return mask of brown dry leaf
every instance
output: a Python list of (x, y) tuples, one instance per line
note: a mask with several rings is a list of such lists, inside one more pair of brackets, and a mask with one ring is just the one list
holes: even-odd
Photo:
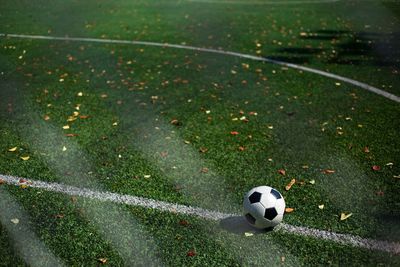
[(190, 223), (186, 220), (180, 220), (179, 223), (179, 225), (184, 226), (188, 226), (189, 224)]
[(285, 186), (285, 190), (288, 191), (289, 191), (294, 184), (295, 184), (296, 180), (296, 179), (293, 178), (288, 185)]
[(46, 116), (45, 114), (44, 119), (46, 121), (50, 120), (50, 118), (47, 114)]
[(325, 174), (331, 174), (335, 173), (335, 170), (327, 169), (326, 169), (322, 172)]
[(209, 171), (209, 169), (205, 167), (201, 169), (201, 173), (208, 173)]
[(366, 153), (370, 153), (370, 151), (368, 147), (364, 147), (364, 152)]
[(81, 119), (86, 119), (90, 117), (87, 115), (82, 115), (78, 117)]
[(285, 209), (285, 213), (292, 213), (294, 210), (294, 208), (288, 208), (290, 207), (286, 208)]
[(0, 179), (0, 185), (7, 183), (6, 182), (6, 181), (1, 178)]
[(68, 133), (70, 134), (65, 134), (66, 137), (74, 137), (78, 136), (78, 134)]
[(17, 149), (17, 147), (13, 147), (7, 150), (10, 152), (15, 152)]
[(278, 173), (282, 175), (286, 175), (286, 171), (284, 169), (280, 169), (279, 171), (278, 169)]
[(30, 156), (21, 156), (20, 158), (24, 161), (26, 161), (30, 159)]
[(351, 215), (352, 217), (352, 213), (347, 213), (349, 214), (343, 213), (341, 213), (340, 220), (341, 221), (348, 219)]

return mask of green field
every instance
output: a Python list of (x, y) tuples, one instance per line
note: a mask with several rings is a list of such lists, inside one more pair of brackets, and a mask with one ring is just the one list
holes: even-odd
[[(377, 88), (389, 94), (400, 96), (400, 1), (254, 1), (124, 0), (102, 1), (18, 1), (0, 0), (0, 266), (164, 266), (400, 266), (400, 255), (277, 230), (260, 233), (249, 228), (243, 231), (226, 222), (136, 206), (98, 201), (26, 186), (16, 186), (5, 182), (1, 177), (7, 175), (99, 191), (110, 192), (240, 215), (244, 193), (256, 186), (268, 185), (278, 189), (293, 212), (285, 214), (284, 223), (377, 240), (388, 241), (400, 248), (400, 103), (351, 83), (280, 65), (228, 55), (169, 47), (80, 40), (38, 39), (38, 36), (105, 39), (165, 43), (236, 52), (291, 63), (342, 76)], [(290, 190), (284, 189), (293, 179), (297, 180)], [(349, 218), (341, 220), (341, 214), (351, 214)]]

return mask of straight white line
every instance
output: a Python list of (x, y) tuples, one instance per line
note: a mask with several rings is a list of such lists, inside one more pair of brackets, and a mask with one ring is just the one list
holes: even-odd
[[(234, 214), (224, 213), (216, 211), (212, 211), (200, 208), (154, 200), (146, 198), (107, 192), (98, 191), (66, 185), (58, 183), (41, 181), (6, 175), (0, 175), (0, 179), (11, 185), (26, 185), (30, 187), (42, 189), (53, 192), (63, 193), (72, 196), (78, 196), (105, 202), (111, 202), (135, 206), (188, 215), (194, 215), (209, 220), (217, 221), (240, 215)], [(348, 234), (343, 234), (316, 229), (305, 227), (300, 227), (282, 223), (277, 230), (285, 231), (294, 234), (332, 241), (338, 243), (366, 249), (386, 252), (394, 254), (400, 254), (400, 243), (363, 238)]]
[(203, 48), (191, 46), (163, 43), (140, 41), (121, 40), (109, 39), (87, 38), (65, 37), (34, 35), (10, 34), (0, 33), (0, 37), (18, 38), (27, 39), (57, 40), (60, 41), (85, 42), (107, 43), (112, 44), (122, 44), (139, 45), (163, 47), (182, 49), (227, 55), (232, 56), (276, 64), (290, 68), (297, 69), (307, 72), (313, 73), (330, 78), (344, 82), (374, 93), (396, 102), (400, 104), (400, 97), (362, 82), (320, 70), (302, 66), (290, 63), (252, 55), (229, 51), (206, 48)]

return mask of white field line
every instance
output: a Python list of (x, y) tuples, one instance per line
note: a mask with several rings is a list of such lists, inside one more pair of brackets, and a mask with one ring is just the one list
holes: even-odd
[(280, 5), (301, 4), (317, 4), (332, 3), (340, 1), (341, 0), (317, 0), (315, 1), (309, 0), (300, 1), (302, 0), (296, 1), (245, 1), (239, 1), (229, 0), (225, 1), (209, 0), (188, 0), (186, 1), (193, 2), (201, 3), (220, 4), (231, 4), (252, 5)]
[[(27, 179), (8, 175), (0, 175), (0, 179), (4, 180), (8, 184), (17, 186), (26, 185), (29, 187), (41, 189), (53, 192), (61, 193), (72, 196), (77, 196), (105, 202), (111, 202), (154, 209), (161, 211), (197, 216), (209, 220), (217, 221), (241, 215), (207, 210), (201, 208), (166, 202), (128, 195), (123, 195), (115, 193), (98, 191), (66, 185), (58, 183)], [(363, 238), (348, 234), (343, 234), (316, 229), (291, 225), (282, 223), (276, 230), (283, 231), (298, 235), (311, 237), (331, 241), (342, 244), (372, 250), (381, 251), (394, 254), (400, 254), (400, 243)]]
[(400, 104), (400, 97), (362, 82), (320, 70), (285, 62), (262, 57), (219, 49), (202, 48), (198, 47), (174, 44), (140, 41), (122, 40), (110, 39), (88, 38), (66, 37), (47, 36), (37, 35), (10, 34), (0, 33), (0, 37), (30, 39), (53, 40), (79, 42), (91, 42), (113, 44), (122, 44), (137, 45), (152, 46), (173, 48), (190, 50), (220, 54), (232, 56), (271, 63), (316, 74), (337, 80), (356, 86), (379, 95), (396, 102)]

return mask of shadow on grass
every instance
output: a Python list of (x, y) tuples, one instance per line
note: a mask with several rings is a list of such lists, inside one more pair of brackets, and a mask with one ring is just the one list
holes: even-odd
[(318, 31), (303, 33), (299, 38), (310, 41), (305, 47), (284, 47), (277, 50), (277, 54), (273, 57), (268, 58), (285, 61), (293, 63), (302, 64), (310, 62), (314, 58), (316, 58), (330, 64), (357, 65), (386, 66), (399, 68), (400, 62), (400, 53), (398, 49), (400, 42), (400, 32), (395, 32), (391, 34), (384, 34), (372, 32), (357, 32), (338, 30), (316, 30)]
[(221, 228), (231, 233), (242, 235), (247, 232), (250, 232), (254, 234), (264, 234), (273, 231), (273, 228), (262, 229), (258, 229), (251, 226), (246, 220), (243, 216), (234, 216), (227, 218), (220, 221), (220, 224)]

